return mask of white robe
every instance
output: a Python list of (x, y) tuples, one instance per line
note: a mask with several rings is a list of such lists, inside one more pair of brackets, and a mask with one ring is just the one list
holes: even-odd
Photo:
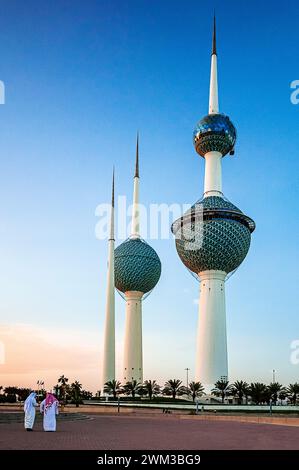
[(43, 425), (44, 431), (56, 431), (56, 415), (58, 415), (58, 401), (56, 401), (49, 407), (45, 410), (45, 406), (46, 400), (43, 400), (40, 406), (40, 411), (43, 415)]
[(35, 406), (37, 406), (37, 402), (36, 402), (35, 398), (33, 398), (30, 403), (25, 412), (25, 416), (24, 425), (25, 429), (32, 429), (34, 424), (35, 418)]

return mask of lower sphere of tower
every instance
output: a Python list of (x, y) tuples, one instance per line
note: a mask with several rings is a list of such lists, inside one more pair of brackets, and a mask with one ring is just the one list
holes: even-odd
[(143, 240), (138, 238), (129, 238), (115, 249), (115, 285), (118, 290), (122, 292), (133, 291), (138, 291), (146, 293), (152, 290), (159, 280), (161, 273), (161, 262), (155, 250)]
[(235, 270), (242, 262), (246, 256), (250, 246), (251, 234), (255, 227), (254, 222), (250, 218), (246, 216), (235, 206), (221, 197), (211, 196), (201, 200), (197, 203), (179, 219), (172, 225), (172, 230), (175, 235), (177, 252), (181, 260), (188, 269), (197, 274), (200, 272), (208, 270), (218, 270), (229, 273)]
[(224, 155), (233, 150), (236, 139), (236, 131), (234, 126), (230, 120), (229, 117), (222, 114), (209, 114), (199, 121), (194, 131), (193, 135), (194, 145), (197, 153), (203, 156), (212, 151), (217, 151)]

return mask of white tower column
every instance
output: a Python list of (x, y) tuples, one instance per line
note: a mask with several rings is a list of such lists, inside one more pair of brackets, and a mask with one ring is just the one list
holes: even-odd
[(199, 312), (199, 318), (197, 338), (196, 371), (196, 381), (200, 381), (209, 392), (214, 386), (215, 382), (224, 377), (227, 378), (228, 374), (227, 345), (226, 319), (225, 298), (225, 283), (226, 273), (222, 271), (206, 271), (199, 273), (200, 283)]
[(215, 49), (213, 48), (211, 59), (211, 71), (210, 82), (209, 103), (209, 114), (215, 114), (219, 113), (218, 89), (217, 68), (217, 61), (216, 46), (215, 44)]
[(143, 293), (136, 291), (125, 292), (126, 306), (125, 329), (124, 352), (123, 377), (123, 383), (134, 380), (141, 383), (143, 382), (142, 332), (142, 299)]
[(106, 300), (106, 309), (104, 333), (103, 363), (102, 378), (102, 389), (107, 381), (115, 380), (115, 293), (114, 270), (114, 247), (115, 243), (114, 234), (114, 171), (113, 173), (112, 192), (112, 196), (110, 226), (110, 233), (108, 243), (108, 262), (107, 277)]
[(212, 151), (205, 154), (204, 159), (205, 157), (205, 166), (204, 189), (204, 197), (211, 196), (223, 196), (222, 189), (222, 165), (221, 167), (222, 159), (222, 154), (216, 151)]

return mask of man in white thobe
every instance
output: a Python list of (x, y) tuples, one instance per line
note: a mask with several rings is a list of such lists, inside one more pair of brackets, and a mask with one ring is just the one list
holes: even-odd
[(29, 396), (27, 398), (24, 403), (24, 411), (25, 413), (24, 426), (27, 431), (33, 431), (33, 427), (35, 419), (35, 408), (37, 405), (36, 398), (36, 394), (35, 392), (31, 392)]
[(58, 401), (54, 395), (50, 393), (47, 393), (46, 397), (41, 403), (40, 407), (40, 411), (43, 415), (43, 425), (44, 431), (56, 431), (56, 415), (58, 415)]

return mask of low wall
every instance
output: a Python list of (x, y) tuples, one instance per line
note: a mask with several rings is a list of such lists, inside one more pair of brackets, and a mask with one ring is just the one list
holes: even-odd
[[(216, 404), (206, 404), (204, 405), (200, 404), (198, 408), (201, 413), (202, 408), (206, 411), (212, 412), (216, 410), (216, 412), (227, 412), (232, 413), (237, 412), (252, 413), (270, 413), (270, 405), (238, 405)], [(163, 403), (144, 403), (120, 402), (120, 409), (126, 409), (130, 408), (137, 409), (141, 409), (160, 410), (165, 409), (182, 411), (186, 411), (188, 412), (196, 410), (196, 404), (194, 403), (187, 404)], [(272, 407), (272, 413), (287, 413), (298, 414), (299, 418), (299, 405), (294, 406), (292, 405), (277, 405)], [(106, 408), (111, 410), (118, 407), (117, 402), (95, 402), (93, 403), (85, 402), (85, 405), (95, 409), (96, 407)]]
[[(120, 411), (119, 415), (117, 405), (111, 403), (109, 404), (87, 404), (76, 407), (72, 405), (68, 405), (61, 409), (64, 413), (101, 414), (122, 417), (130, 415), (135, 418), (147, 416), (153, 418), (162, 417), (166, 419), (181, 419), (213, 421), (225, 421), (276, 425), (291, 426), (299, 426), (299, 406), (293, 407), (283, 406), (279, 408), (291, 408), (294, 413), (293, 416), (280, 415), (272, 416), (269, 415), (269, 407), (265, 406), (261, 407), (246, 406), (251, 409), (251, 413), (247, 414), (238, 406), (221, 405), (217, 406), (211, 406), (212, 413), (208, 411), (206, 405), (204, 413), (200, 411), (198, 415), (189, 413), (195, 410), (195, 405), (190, 410), (190, 405), (172, 405), (166, 407), (165, 405), (160, 406), (156, 405), (143, 405), (121, 404)], [(8, 412), (23, 413), (23, 405), (0, 404), (0, 412)], [(162, 414), (163, 408), (171, 409), (171, 414)], [(223, 407), (230, 409), (226, 409), (227, 414), (223, 414)], [(261, 413), (268, 414), (268, 416), (262, 416)], [(236, 414), (229, 414), (234, 412), (237, 407)], [(212, 412), (217, 408), (216, 413)]]

